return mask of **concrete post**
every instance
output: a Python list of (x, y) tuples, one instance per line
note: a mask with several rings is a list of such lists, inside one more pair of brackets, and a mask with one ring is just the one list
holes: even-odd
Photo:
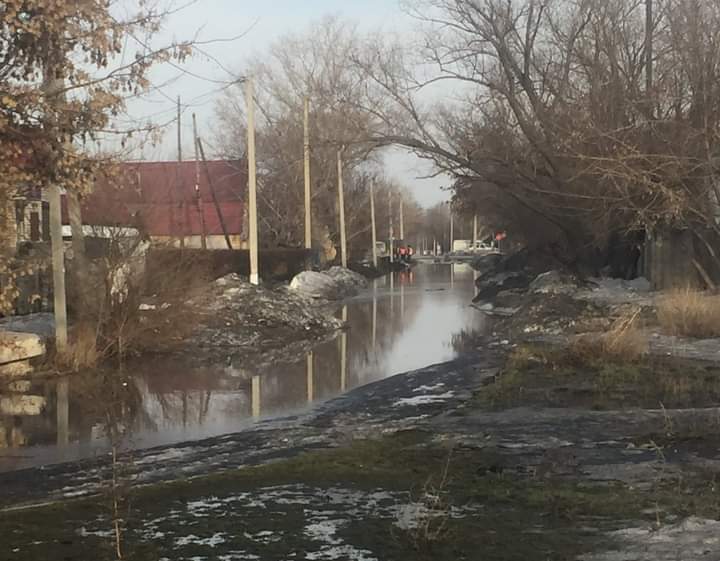
[(254, 285), (258, 285), (260, 281), (259, 275), (258, 258), (258, 228), (257, 205), (257, 189), (256, 166), (254, 102), (254, 83), (252, 77), (248, 77), (246, 81), (247, 124), (248, 130), (247, 148), (248, 166), (248, 185), (249, 227), (250, 273), (250, 283)]
[(67, 329), (67, 315), (64, 256), (64, 245), (62, 235), (61, 210), (61, 200), (60, 189), (58, 185), (53, 184), (48, 189), (48, 193), (50, 212), (50, 224), (53, 279), (54, 304), (55, 338), (56, 350), (60, 355), (67, 351), (68, 336)]
[(371, 181), (370, 186), (370, 202), (371, 218), (372, 240), (372, 253), (373, 265), (376, 269), (378, 265), (377, 250), (377, 239), (376, 224), (375, 211), (374, 188), (374, 181)]
[(345, 217), (344, 196), (343, 173), (342, 150), (337, 151), (338, 194), (340, 226), (341, 256), (341, 261), (342, 267), (347, 268), (348, 264), (346, 230)]

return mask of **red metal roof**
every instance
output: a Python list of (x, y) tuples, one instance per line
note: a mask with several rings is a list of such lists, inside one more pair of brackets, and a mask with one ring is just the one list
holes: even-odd
[[(210, 235), (219, 235), (223, 233), (213, 199), (204, 164), (200, 163), (199, 189), (196, 191), (196, 172), (195, 161), (183, 162), (137, 162), (120, 164), (119, 169), (106, 177), (98, 178), (94, 191), (82, 199), (83, 222), (89, 225), (142, 227), (150, 236), (169, 236), (173, 237), (199, 235), (203, 233), (201, 217), (205, 218), (205, 234)], [(207, 167), (225, 224), (229, 234), (245, 234), (245, 208), (244, 201), (247, 185), (247, 168), (244, 162), (217, 160), (207, 162)]]

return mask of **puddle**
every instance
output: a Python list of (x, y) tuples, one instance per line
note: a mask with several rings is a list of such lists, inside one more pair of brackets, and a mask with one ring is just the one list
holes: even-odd
[(474, 272), (466, 265), (419, 264), (412, 270), (376, 280), (367, 291), (348, 302), (337, 314), (347, 320), (350, 328), (331, 341), (318, 345), (312, 352), (289, 362), (263, 366), (219, 360), (219, 366), (188, 369), (181, 359), (161, 358), (127, 364), (123, 373), (90, 373), (59, 381), (46, 381), (0, 389), (0, 472), (76, 459), (108, 452), (106, 429), (109, 406), (131, 436), (129, 446), (142, 448), (238, 432), (260, 419), (303, 412), (310, 406), (381, 378), (450, 360), (462, 351), (463, 334), (486, 329), (486, 317), (469, 306), (474, 290)]

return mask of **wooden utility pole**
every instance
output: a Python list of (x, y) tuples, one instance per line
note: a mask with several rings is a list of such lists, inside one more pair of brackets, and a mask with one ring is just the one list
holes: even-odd
[(213, 201), (228, 249), (233, 249), (228, 232), (214, 188), (208, 164), (206, 158), (202, 142), (200, 138), (197, 138), (197, 145), (199, 149), (202, 160), (203, 160), (206, 177)]
[(337, 151), (338, 194), (340, 227), (341, 255), (341, 261), (342, 267), (347, 268), (348, 263), (346, 231), (345, 217), (344, 196), (343, 173), (342, 149)]
[(311, 204), (311, 191), (310, 146), (309, 104), (309, 99), (306, 97), (304, 101), (304, 196), (305, 218), (305, 249), (312, 249), (312, 227)]
[[(177, 98), (177, 146), (178, 162), (182, 162), (182, 136), (181, 125), (182, 123), (181, 98), (179, 95)], [(193, 123), (195, 118), (193, 113)]]
[[(171, 193), (171, 197), (172, 207), (170, 212), (171, 224), (171, 230), (175, 220), (176, 196), (177, 192), (181, 192), (181, 207), (184, 211), (184, 199), (180, 182), (180, 164), (183, 160), (182, 153), (182, 131), (181, 127), (182, 123), (181, 96), (177, 96), (177, 151), (178, 165), (176, 168), (176, 177), (175, 188)], [(179, 240), (181, 249), (185, 247), (185, 230), (182, 226), (184, 223), (182, 217), (180, 222), (182, 231), (180, 233)], [(197, 159), (197, 145), (196, 147), (196, 161)], [(181, 218), (184, 213), (181, 211)]]
[(254, 85), (252, 77), (248, 77), (246, 81), (246, 92), (248, 136), (247, 143), (248, 171), (248, 184), (249, 192), (248, 196), (249, 214), (250, 276), (250, 284), (259, 285), (258, 254), (258, 231), (257, 208), (257, 188), (256, 165), (255, 143), (254, 92)]
[(376, 269), (378, 265), (377, 250), (377, 238), (376, 223), (375, 212), (374, 189), (374, 179), (370, 184), (370, 202), (371, 218), (372, 240), (372, 253), (373, 265)]
[(198, 150), (199, 152), (199, 139), (197, 131), (197, 124), (196, 115), (194, 112), (192, 116), (193, 124), (194, 150), (195, 154), (195, 195), (201, 222), (201, 245), (202, 249), (207, 249), (206, 226), (204, 214), (204, 205), (202, 199), (200, 188), (200, 167)]

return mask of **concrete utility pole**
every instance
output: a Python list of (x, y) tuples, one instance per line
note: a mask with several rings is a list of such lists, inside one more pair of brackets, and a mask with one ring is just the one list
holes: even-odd
[(61, 211), (61, 197), (59, 185), (53, 184), (47, 188), (50, 211), (50, 225), (52, 260), (53, 278), (54, 307), (55, 341), (57, 351), (60, 355), (66, 352), (68, 340), (67, 327), (67, 316), (64, 257), (64, 244), (62, 234)]
[(400, 196), (399, 205), (399, 210), (400, 232), (400, 239), (404, 241), (405, 240), (404, 231), (404, 222), (403, 205), (403, 201), (402, 196)]
[(207, 249), (206, 228), (204, 213), (204, 208), (200, 190), (200, 180), (199, 147), (199, 139), (197, 131), (196, 113), (192, 113), (195, 160), (195, 194), (201, 222), (201, 245), (202, 249)]
[(646, 94), (648, 97), (648, 102), (653, 85), (653, 0), (645, 0), (646, 15), (645, 30), (645, 52), (646, 74)]
[(370, 184), (370, 202), (371, 218), (372, 240), (372, 253), (373, 265), (376, 269), (378, 264), (377, 251), (377, 240), (376, 223), (375, 212), (374, 189), (374, 179)]
[[(340, 339), (339, 345), (340, 359), (340, 388), (342, 392), (345, 392), (347, 388), (347, 349), (348, 339), (347, 330), (343, 329)], [(348, 320), (348, 308), (346, 304), (342, 310), (342, 319), (345, 324)]]
[(304, 101), (304, 195), (305, 217), (305, 249), (312, 249), (312, 228), (311, 205), (311, 191), (310, 146), (309, 106), (309, 99), (306, 97)]
[(477, 238), (478, 232), (477, 228), (478, 222), (477, 217), (477, 213), (475, 213), (473, 219), (473, 230), (472, 234), (473, 246), (473, 251), (476, 247), (478, 239)]
[(454, 218), (452, 208), (452, 206), (450, 206), (450, 227), (449, 242), (448, 253), (451, 253), (453, 251), (454, 233)]
[(258, 245), (257, 196), (256, 157), (255, 150), (255, 129), (254, 106), (254, 85), (252, 77), (248, 77), (246, 81), (246, 92), (248, 137), (247, 144), (248, 170), (248, 181), (249, 193), (248, 197), (249, 213), (250, 276), (250, 284), (259, 285), (258, 256)]
[(258, 419), (261, 414), (261, 393), (260, 376), (253, 376), (251, 380), (251, 401), (252, 415), (254, 419)]
[(313, 352), (309, 352), (306, 358), (306, 379), (307, 401), (310, 403), (314, 401), (314, 356)]
[(394, 262), (393, 240), (394, 234), (394, 230), (392, 214), (392, 190), (389, 190), (388, 197), (388, 206), (389, 228), (389, 255), (390, 263)]
[[(59, 354), (66, 353), (68, 341), (67, 326), (67, 314), (65, 276), (64, 247), (62, 232), (61, 203), (61, 195), (60, 186), (54, 183), (46, 187), (50, 213), (49, 220), (51, 243), (53, 278), (54, 308), (55, 338), (56, 349)], [(43, 89), (47, 96), (56, 96), (63, 86), (62, 81), (55, 78), (55, 69), (49, 60), (45, 69)], [(46, 115), (47, 124), (54, 133), (57, 129), (56, 122), (56, 115)]]
[(338, 194), (340, 227), (341, 251), (341, 261), (342, 267), (347, 268), (348, 263), (347, 250), (346, 227), (345, 220), (343, 173), (342, 149), (337, 151)]

